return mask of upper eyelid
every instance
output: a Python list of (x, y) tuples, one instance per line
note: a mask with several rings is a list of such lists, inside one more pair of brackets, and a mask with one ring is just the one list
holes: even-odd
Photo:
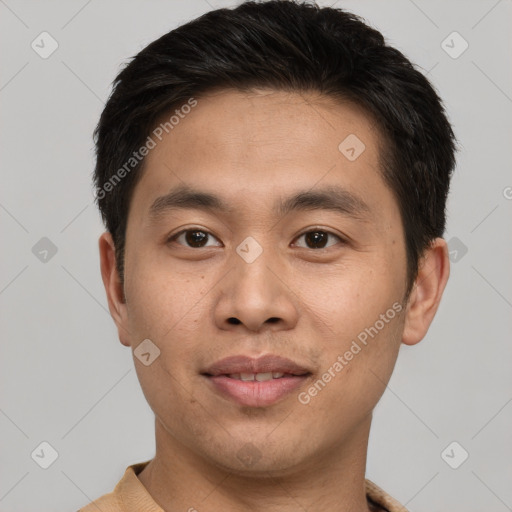
[(327, 233), (337, 237), (343, 240), (345, 239), (345, 237), (341, 235), (336, 233), (329, 229), (318, 226), (316, 227), (308, 228), (297, 235), (296, 239), (297, 238), (311, 232), (319, 231)]
[[(347, 238), (332, 231), (327, 229), (318, 227), (319, 228), (311, 228), (306, 230), (302, 232), (293, 239), (296, 240), (306, 234), (312, 232), (319, 231), (324, 232), (337, 238), (341, 243), (346, 244), (347, 242)], [(328, 247), (326, 248), (322, 248), (324, 249), (328, 249)]]
[(200, 231), (212, 236), (218, 240), (218, 237), (212, 233), (212, 232), (202, 228), (196, 227), (191, 227), (182, 230), (178, 232), (167, 237), (168, 242), (169, 241), (173, 240), (183, 234), (190, 231)]

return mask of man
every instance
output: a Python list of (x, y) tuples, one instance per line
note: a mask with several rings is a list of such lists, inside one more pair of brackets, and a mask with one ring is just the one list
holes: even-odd
[(437, 309), (449, 275), (449, 262), (444, 239), (445, 204), (454, 163), (454, 136), (439, 99), (428, 81), (400, 52), (386, 45), (382, 35), (345, 11), (288, 1), (269, 1), (213, 11), (165, 35), (140, 52), (119, 75), (95, 133), (97, 148), (96, 182), (98, 203), (108, 231), (99, 240), (102, 277), (121, 343), (133, 350), (135, 368), (146, 398), (155, 414), (156, 452), (154, 459), (129, 466), (115, 490), (85, 507), (82, 511), (344, 511), (397, 511), (406, 509), (364, 476), (371, 415), (391, 375), (401, 343), (416, 345), (425, 335)]

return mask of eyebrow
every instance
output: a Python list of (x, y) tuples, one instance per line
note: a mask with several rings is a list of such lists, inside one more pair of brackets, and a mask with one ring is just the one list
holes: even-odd
[[(339, 186), (326, 186), (321, 188), (317, 188), (298, 192), (287, 198), (278, 200), (274, 206), (274, 212), (279, 216), (284, 216), (293, 211), (325, 210), (332, 211), (360, 220), (366, 219), (371, 212), (369, 206), (358, 196)], [(196, 209), (208, 212), (230, 214), (234, 213), (235, 209), (218, 196), (214, 194), (196, 189), (186, 185), (180, 185), (165, 195), (156, 198), (149, 209), (149, 216), (152, 221), (156, 221), (170, 211), (180, 209)]]

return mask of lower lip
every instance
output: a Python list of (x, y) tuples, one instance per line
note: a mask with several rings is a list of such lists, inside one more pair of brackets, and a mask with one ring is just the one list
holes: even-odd
[(271, 405), (298, 388), (308, 379), (308, 375), (300, 376), (292, 376), (279, 378), (261, 382), (257, 381), (244, 381), (231, 378), (226, 375), (218, 376), (207, 376), (208, 379), (221, 394), (230, 398), (240, 405), (251, 407), (262, 407)]

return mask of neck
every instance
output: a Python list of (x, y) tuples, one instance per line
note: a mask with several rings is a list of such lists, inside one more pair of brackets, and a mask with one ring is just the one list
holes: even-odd
[(363, 424), (359, 425), (350, 438), (336, 446), (331, 446), (322, 453), (315, 454), (315, 460), (305, 461), (300, 469), (294, 468), (274, 474), (268, 472), (252, 475), (241, 475), (219, 467), (201, 457), (178, 441), (166, 431), (157, 418), (156, 423), (156, 456), (137, 477), (141, 481), (158, 505), (166, 512), (185, 510), (191, 512), (205, 510), (213, 512), (238, 512), (243, 509), (258, 512), (288, 512), (300, 510), (311, 512), (369, 512), (365, 491), (365, 470), (368, 438), (371, 419), (369, 415)]

